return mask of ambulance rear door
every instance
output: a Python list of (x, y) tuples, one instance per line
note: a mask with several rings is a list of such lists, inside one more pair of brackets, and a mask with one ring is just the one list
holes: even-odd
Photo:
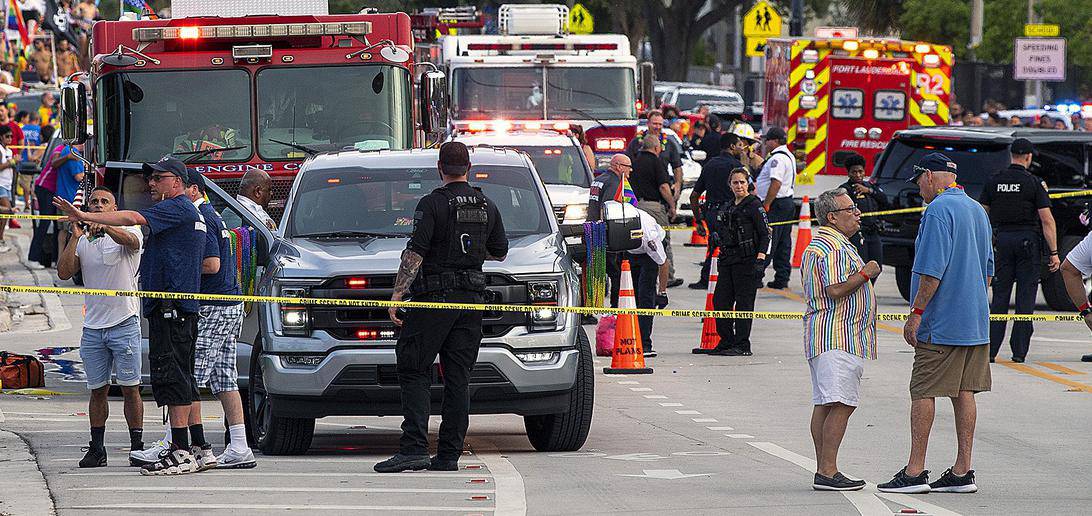
[(864, 156), (867, 162), (866, 170), (871, 172), (876, 160), (896, 130), (907, 128), (910, 124), (907, 106), (910, 101), (911, 73), (911, 63), (905, 59), (868, 59), (844, 57), (830, 57), (830, 83), (826, 174), (845, 175), (844, 161), (853, 151)]

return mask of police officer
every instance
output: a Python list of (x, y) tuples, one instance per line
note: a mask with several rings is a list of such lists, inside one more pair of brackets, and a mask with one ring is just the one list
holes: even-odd
[[(795, 207), (793, 199), (796, 170), (796, 159), (787, 145), (787, 135), (784, 129), (777, 127), (769, 127), (763, 136), (763, 142), (766, 157), (756, 181), (756, 193), (762, 200), (763, 206), (769, 215), (771, 222), (783, 222), (792, 220), (795, 213)], [(771, 257), (767, 257), (767, 267), (772, 260), (775, 271), (774, 280), (766, 285), (775, 289), (787, 289), (791, 273), (792, 224), (781, 224), (773, 228)]]
[[(625, 202), (623, 189), (624, 183), (628, 177), (632, 166), (630, 158), (624, 154), (616, 154), (612, 156), (608, 170), (596, 176), (590, 187), (587, 217), (588, 221), (601, 221), (603, 217), (603, 204), (608, 201)], [(607, 253), (606, 272), (611, 284), (610, 301), (612, 307), (617, 307), (619, 294), (621, 253)]]
[[(1016, 314), (1033, 314), (1039, 282), (1042, 252), (1041, 241), (1045, 239), (1049, 256), (1049, 268), (1051, 272), (1058, 270), (1060, 264), (1057, 249), (1055, 222), (1050, 209), (1050, 202), (1043, 181), (1027, 172), (1033, 158), (1034, 147), (1028, 139), (1016, 138), (1010, 146), (1011, 164), (993, 175), (984, 186), (980, 201), (989, 214), (995, 232), (996, 260), (991, 313), (1003, 314), (1008, 312), (1013, 283), (1016, 282)], [(1033, 327), (1030, 321), (1014, 322), (1010, 343), (1013, 362), (1024, 362), (1029, 348)], [(990, 321), (991, 363), (999, 352), (1006, 328), (1006, 321)]]
[[(383, 473), (426, 469), (442, 471), (457, 471), (469, 420), (469, 374), (476, 360), (482, 337), (482, 312), (477, 310), (413, 309), (402, 311), (390, 308), (390, 319), (402, 329), (396, 346), (397, 366), (404, 419), (399, 454), (374, 466), (375, 471)], [(408, 295), (415, 301), (450, 303), (482, 303), (487, 280), (481, 268), (485, 260), (503, 261), (508, 249), (508, 243), (499, 213), (494, 203), (466, 181), (471, 160), (466, 145), (449, 141), (440, 147), (438, 166), (443, 185), (421, 199), (415, 211), (413, 233), (402, 256), (401, 265), (396, 277), (392, 301), (399, 301)], [(437, 455), (430, 460), (427, 435), (430, 410), (430, 385), (437, 354), (444, 387)]]
[[(709, 232), (716, 233), (716, 219), (719, 211), (735, 200), (728, 179), (732, 171), (743, 166), (737, 157), (742, 147), (738, 135), (729, 133), (720, 137), (720, 154), (707, 160), (692, 190), (690, 200), (695, 219), (704, 221)], [(688, 288), (705, 290), (708, 286), (708, 279), (711, 257), (715, 246), (708, 246), (707, 255), (702, 267), (699, 281), (689, 284)], [(701, 205), (700, 200), (703, 193), (705, 194), (705, 204)], [(706, 231), (699, 226), (699, 234)]]
[[(764, 262), (771, 235), (762, 202), (756, 195), (749, 193), (750, 173), (743, 167), (731, 171), (729, 180), (734, 199), (718, 215), (717, 226), (719, 231), (713, 236), (721, 250), (718, 262), (719, 277), (713, 296), (713, 310), (728, 310), (749, 311), (754, 309), (756, 293), (760, 285)], [(751, 344), (749, 339), (752, 323), (751, 318), (717, 318), (716, 324), (720, 342), (709, 354), (725, 356), (751, 356)]]
[[(886, 209), (888, 205), (886, 198), (879, 186), (865, 179), (866, 161), (864, 157), (857, 153), (853, 153), (845, 159), (844, 165), (847, 170), (848, 180), (839, 187), (846, 190), (862, 214)], [(862, 217), (860, 230), (850, 240), (856, 248), (860, 256), (865, 262), (872, 261), (882, 264), (882, 245), (879, 235), (879, 217)], [(873, 277), (873, 284), (877, 278)]]

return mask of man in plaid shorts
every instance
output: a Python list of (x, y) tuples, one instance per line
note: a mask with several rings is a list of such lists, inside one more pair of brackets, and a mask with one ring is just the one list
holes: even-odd
[[(218, 458), (212, 455), (211, 446), (204, 440), (199, 401), (195, 402), (190, 417), (191, 440), (202, 445), (202, 451), (195, 454), (202, 469), (217, 468), (251, 468), (257, 465), (253, 454), (247, 444), (242, 405), (237, 383), (236, 354), (236, 338), (240, 333), (244, 311), (241, 303), (226, 301), (201, 301), (194, 369), (195, 382), (199, 386), (207, 385), (222, 405), (229, 432), (229, 441), (223, 453)], [(205, 200), (205, 177), (191, 168), (188, 192), (208, 226), (205, 251), (206, 263), (202, 270), (201, 293), (239, 295), (240, 291), (237, 277), (235, 260), (227, 229), (222, 219), (211, 204)], [(218, 262), (216, 267), (208, 267), (209, 262)]]

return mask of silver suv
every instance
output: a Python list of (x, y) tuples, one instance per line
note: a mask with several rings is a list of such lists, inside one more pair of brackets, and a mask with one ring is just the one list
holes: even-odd
[[(303, 164), (289, 196), (279, 236), (271, 250), (257, 294), (296, 297), (390, 300), (395, 275), (412, 226), (417, 200), (440, 185), (436, 150), (343, 152), (319, 155)], [(316, 418), (335, 415), (400, 415), (395, 349), (399, 329), (390, 322), (385, 308), (263, 304), (255, 309), (260, 323), (250, 359), (248, 422), (258, 446), (266, 454), (297, 454), (306, 452), (311, 444)], [(546, 308), (535, 312), (485, 312), (484, 339), (470, 381), (472, 414), (513, 413), (522, 415), (531, 444), (540, 451), (577, 450), (584, 444), (591, 424), (594, 382), (590, 344), (577, 314), (563, 314)], [(499, 208), (511, 244), (505, 261), (485, 263), (488, 280), (487, 303), (580, 305), (580, 281), (544, 188), (526, 153), (480, 146), (471, 149), (470, 184), (479, 187)], [(432, 387), (433, 413), (439, 413), (442, 387), (437, 369)]]

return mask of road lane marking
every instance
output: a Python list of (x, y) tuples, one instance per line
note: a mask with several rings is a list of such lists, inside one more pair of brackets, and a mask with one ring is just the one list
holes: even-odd
[(634, 392), (650, 392), (654, 390), (652, 388), (644, 387), (631, 387), (630, 390)]
[(337, 487), (333, 488), (323, 487), (271, 487), (237, 486), (233, 487), (217, 486), (204, 487), (198, 486), (165, 485), (156, 486), (118, 486), (96, 487), (82, 487), (66, 488), (65, 491), (114, 491), (137, 492), (168, 492), (175, 491), (198, 492), (290, 492), (353, 493), (415, 493), (438, 494), (493, 494), (495, 490), (471, 489), (413, 488), (373, 488)]
[(997, 363), (1004, 366), (1039, 378), (1044, 379), (1071, 387), (1078, 391), (1092, 393), (1092, 385), (1089, 385), (1074, 381), (1052, 374), (1043, 372), (1024, 364), (1015, 363), (1010, 361), (997, 360)]
[(734, 429), (733, 427), (723, 426), (710, 426), (706, 428), (713, 431), (733, 431)]
[(157, 503), (150, 504), (83, 505), (57, 508), (68, 508), (76, 510), (146, 510), (158, 512), (171, 509), (187, 511), (228, 510), (256, 510), (260, 511), (287, 510), (299, 510), (308, 512), (329, 511), (409, 511), (454, 512), (496, 511), (495, 514), (500, 514), (495, 508), (483, 505), (459, 507), (443, 506), (379, 506), (357, 505), (320, 505), (306, 504), (302, 505), (272, 504), (265, 505), (253, 504), (214, 504), (210, 503), (188, 504), (177, 504)]
[(718, 420), (714, 418), (693, 418), (692, 421), (696, 423), (714, 423), (718, 422)]
[(659, 403), (660, 406), (665, 407), (681, 407), (685, 405), (682, 403), (669, 402), (667, 403)]
[(696, 410), (676, 410), (675, 413), (681, 415), (701, 415), (701, 412)]
[(649, 399), (668, 399), (668, 396), (662, 395), (643, 395), (644, 398)]
[(624, 381), (618, 381), (617, 383), (620, 385), (637, 385), (641, 382), (637, 381), (631, 380), (628, 380)]
[(1038, 365), (1045, 367), (1064, 374), (1073, 375), (1084, 375), (1084, 372), (1075, 370), (1059, 364), (1048, 362), (1038, 362)]
[(891, 516), (893, 512), (890, 507), (877, 497), (875, 493), (863, 491), (841, 492), (850, 502), (862, 516)]
[(494, 514), (508, 516), (525, 516), (527, 511), (526, 490), (523, 478), (517, 469), (499, 451), (495, 444), (485, 439), (479, 438), (469, 439), (471, 447), (477, 457), (482, 460), (488, 469), (494, 481), (495, 491), (495, 505)]
[(747, 434), (724, 434), (728, 437), (735, 439), (752, 439), (755, 437), (754, 436)]
[(774, 456), (797, 465), (806, 470), (813, 473), (817, 470), (817, 465), (815, 460), (796, 453), (770, 442), (748, 442), (749, 445)]
[(689, 474), (684, 474), (675, 468), (670, 470), (642, 470), (643, 474), (639, 475), (633, 474), (618, 474), (618, 476), (656, 479), (671, 480), (711, 476), (713, 473)]
[(876, 495), (902, 505), (916, 509), (927, 513), (931, 516), (960, 516), (960, 514), (929, 503), (925, 502), (904, 494), (877, 492)]

